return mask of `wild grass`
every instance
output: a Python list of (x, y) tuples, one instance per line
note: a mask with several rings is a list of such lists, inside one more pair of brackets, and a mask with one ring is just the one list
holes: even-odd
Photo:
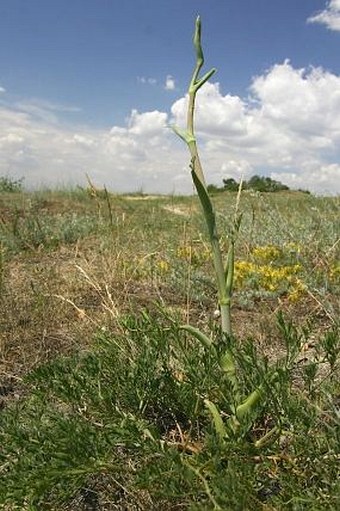
[[(15, 190), (0, 192), (0, 475), (0, 507), (6, 511), (19, 510), (274, 510), (331, 510), (339, 508), (340, 387), (339, 382), (339, 296), (340, 292), (339, 247), (339, 198), (319, 198), (304, 193), (284, 191), (273, 195), (247, 192), (242, 196), (224, 191), (209, 199), (198, 161), (190, 116), (187, 132), (179, 132), (191, 149), (191, 171), (206, 216), (203, 220), (195, 198), (137, 195), (117, 196), (91, 186), (86, 189), (31, 193)], [(199, 78), (200, 63), (191, 82), (195, 90), (211, 73)], [(198, 58), (203, 60), (198, 22), (195, 39)], [(226, 276), (219, 274), (222, 253), (227, 253)], [(240, 213), (243, 227), (238, 230)]]
[[(3, 509), (219, 509), (334, 509), (338, 507), (339, 418), (338, 325), (339, 299), (337, 198), (320, 198), (285, 192), (277, 196), (246, 196), (256, 213), (245, 213), (237, 261), (277, 269), (300, 264), (299, 277), (307, 289), (294, 301), (289, 298), (289, 289), (268, 290), (250, 275), (239, 287), (237, 270), (233, 314), (238, 349), (236, 355), (246, 390), (258, 384), (270, 360), (282, 369), (280, 388), (275, 387), (251, 428), (240, 441), (220, 442), (208, 412), (202, 404), (205, 398), (214, 403), (227, 419), (228, 386), (223, 387), (217, 363), (199, 343), (191, 341), (178, 326), (189, 318), (192, 324), (218, 332), (214, 312), (217, 307), (207, 241), (201, 233), (201, 219), (194, 197), (137, 199), (110, 196), (114, 223), (110, 223), (106, 200), (102, 197), (100, 210), (92, 197), (50, 192), (39, 197), (45, 209), (66, 218), (73, 212), (92, 217), (96, 231), (82, 232), (69, 244), (62, 240), (56, 245), (20, 246), (15, 249), (6, 241), (7, 227), (2, 231), (1, 357), (1, 480), (0, 501)], [(2, 209), (9, 219), (13, 204), (20, 202), (23, 208), (35, 200), (34, 194), (23, 194), (10, 201), (2, 196)], [(221, 211), (221, 227), (225, 212), (232, 209), (236, 195), (227, 193), (215, 198), (216, 208)], [(280, 419), (280, 434), (260, 450), (253, 444), (271, 430), (278, 415)], [(298, 345), (300, 355), (286, 372), (282, 367), (288, 343), (291, 348)], [(289, 230), (278, 230), (277, 219), (289, 220)], [(314, 222), (301, 212), (313, 207)], [(286, 317), (283, 323), (278, 320), (279, 311)]]
[[(86, 350), (67, 358), (61, 357), (34, 370), (24, 379), (30, 394), (2, 412), (0, 419), (2, 485), (0, 492), (0, 501), (5, 509), (157, 509), (253, 509), (336, 509), (339, 495), (337, 478), (338, 464), (339, 421), (336, 398), (332, 393), (337, 380), (333, 361), (329, 366), (326, 381), (317, 381), (306, 368), (292, 367), (292, 371), (302, 371), (300, 384), (293, 387), (290, 374), (281, 379), (279, 388), (273, 389), (261, 419), (242, 441), (220, 442), (199, 397), (205, 396), (223, 403), (222, 391), (230, 394), (230, 389), (221, 387), (219, 372), (214, 360), (194, 343), (184, 337), (173, 318), (168, 317), (160, 311), (155, 317), (145, 312), (120, 318), (121, 334), (99, 331), (90, 351)], [(239, 345), (237, 356), (248, 388), (261, 381), (267, 362), (250, 341)], [(256, 449), (253, 442), (271, 429), (273, 419), (279, 412), (283, 427), (276, 441)], [(302, 342), (297, 331), (290, 325), (281, 322), (282, 334), (291, 347)], [(331, 330), (319, 340), (323, 347), (328, 343), (335, 347), (337, 332)]]

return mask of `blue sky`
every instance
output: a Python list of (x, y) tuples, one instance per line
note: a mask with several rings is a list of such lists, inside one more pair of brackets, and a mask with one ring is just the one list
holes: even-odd
[(186, 152), (166, 126), (173, 121), (184, 122), (185, 94), (194, 61), (192, 35), (195, 17), (201, 15), (203, 27), (203, 42), (207, 67), (216, 67), (218, 71), (200, 97), (197, 125), (209, 181), (219, 183), (223, 177), (261, 173), (280, 179), (294, 187), (305, 187), (319, 192), (340, 191), (340, 57), (340, 0), (98, 0), (0, 0), (0, 174), (25, 177), (26, 184), (31, 187), (84, 182), (86, 171), (100, 187), (104, 184), (119, 192), (142, 188), (150, 192), (187, 192), (191, 190)]

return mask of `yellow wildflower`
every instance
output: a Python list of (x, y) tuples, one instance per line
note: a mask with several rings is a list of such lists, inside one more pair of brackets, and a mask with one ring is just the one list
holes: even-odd
[(298, 244), (294, 242), (289, 242), (284, 245), (284, 246), (288, 251), (296, 254), (300, 254), (301, 252), (301, 246)]
[(167, 273), (169, 271), (170, 267), (168, 261), (162, 259), (157, 262), (157, 266), (160, 273)]
[(282, 252), (281, 249), (276, 246), (272, 245), (269, 245), (265, 246), (259, 246), (255, 247), (252, 251), (252, 254), (255, 259), (256, 260), (260, 262), (267, 262), (274, 261), (278, 259), (282, 256)]
[(182, 245), (178, 248), (176, 253), (179, 258), (191, 263), (192, 264), (197, 266), (202, 264), (210, 258), (210, 251), (208, 247), (204, 245), (203, 247), (201, 246)]
[(192, 247), (189, 245), (181, 245), (177, 250), (177, 257), (181, 258), (182, 259), (188, 260), (190, 261), (192, 257)]
[(296, 278), (293, 285), (292, 286), (290, 292), (288, 293), (288, 297), (289, 301), (294, 302), (295, 302), (299, 301), (302, 296), (306, 291), (307, 287), (300, 279)]
[(335, 282), (339, 280), (340, 280), (340, 263), (338, 262), (336, 262), (332, 264), (329, 271), (329, 276), (331, 280)]
[(258, 287), (270, 292), (274, 292), (287, 290), (297, 281), (296, 274), (301, 271), (301, 265), (299, 264), (284, 266), (274, 266), (271, 264), (257, 264), (245, 261), (237, 261), (235, 265), (235, 285), (240, 288), (244, 286), (246, 281), (255, 280), (254, 284)]

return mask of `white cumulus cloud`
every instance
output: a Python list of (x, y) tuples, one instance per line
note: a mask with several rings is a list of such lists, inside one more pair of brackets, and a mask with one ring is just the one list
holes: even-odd
[(131, 115), (128, 121), (129, 126), (127, 131), (131, 134), (138, 135), (142, 135), (155, 136), (160, 134), (162, 130), (166, 127), (167, 119), (167, 114), (162, 112), (156, 111), (148, 112), (140, 114), (137, 110), (132, 110)]
[[(246, 130), (245, 117), (245, 103), (237, 96), (228, 95), (224, 96), (220, 93), (220, 85), (217, 83), (206, 83), (204, 87), (199, 90), (197, 97), (197, 106), (196, 113), (200, 132), (209, 137), (215, 137), (216, 135), (231, 136), (242, 133)], [(171, 111), (175, 119), (175, 123), (182, 125), (185, 123), (188, 97), (180, 99), (173, 104)]]
[[(143, 187), (150, 192), (165, 192), (179, 189), (184, 178), (187, 188), (190, 184), (189, 173), (179, 178), (185, 161), (185, 149), (179, 144), (174, 143), (175, 137), (167, 127), (167, 113), (158, 111), (141, 113), (133, 110), (125, 126), (115, 126), (107, 130), (70, 126), (66, 127), (49, 116), (49, 110), (37, 116), (34, 108), (28, 108), (25, 101), (25, 110), (20, 110), (18, 104), (9, 105), (0, 104), (0, 175), (9, 175), (15, 178), (24, 177), (27, 188), (43, 186), (66, 186), (78, 184), (86, 184), (86, 172), (97, 186), (107, 185), (111, 190), (123, 192), (134, 191)], [(173, 144), (178, 147), (175, 151), (171, 150)]]
[(318, 13), (308, 18), (307, 22), (314, 23), (319, 23), (325, 25), (328, 29), (336, 31), (340, 31), (340, 0), (330, 0), (326, 5), (325, 9)]
[[(288, 60), (252, 79), (248, 98), (223, 93), (221, 84), (207, 82), (198, 93), (196, 122), (198, 139), (208, 183), (222, 184), (222, 179), (229, 177), (240, 178), (241, 173), (246, 178), (253, 174), (268, 175), (293, 187), (309, 189), (318, 192), (340, 193), (340, 77), (321, 68), (295, 69)], [(86, 184), (85, 173), (89, 174), (94, 183), (99, 186), (105, 185), (116, 192), (133, 191), (142, 188), (147, 192), (178, 193), (192, 193), (189, 169), (189, 156), (185, 144), (174, 135), (168, 126), (172, 124), (185, 128), (187, 96), (174, 102), (169, 113), (156, 110), (143, 113), (133, 109), (125, 124), (105, 130), (60, 123), (59, 116), (64, 113), (53, 106), (26, 100), (13, 104), (0, 102), (0, 173), (25, 178), (26, 186)]]
[[(230, 176), (234, 177), (238, 174), (265, 173), (279, 177), (288, 182), (287, 175), (297, 175), (296, 183), (302, 183), (305, 188), (328, 192), (332, 190), (340, 192), (340, 177), (338, 163), (340, 163), (340, 77), (318, 68), (302, 69), (294, 69), (287, 60), (282, 64), (276, 65), (263, 75), (254, 78), (250, 90), (251, 98), (243, 99), (237, 96), (223, 95), (220, 91), (218, 84), (205, 84), (197, 98), (197, 128), (203, 145), (205, 162), (216, 173), (228, 171)], [(171, 107), (175, 124), (184, 125), (186, 98), (181, 98)], [(291, 179), (288, 184), (294, 184)]]
[(170, 91), (175, 90), (176, 86), (175, 84), (175, 80), (171, 75), (167, 75), (165, 82), (164, 89)]

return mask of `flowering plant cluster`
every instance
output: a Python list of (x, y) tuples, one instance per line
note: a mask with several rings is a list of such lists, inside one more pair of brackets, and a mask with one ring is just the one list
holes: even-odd
[(283, 247), (272, 245), (254, 247), (251, 253), (251, 261), (240, 260), (235, 263), (235, 287), (239, 289), (250, 288), (261, 290), (280, 295), (287, 294), (290, 301), (297, 301), (303, 296), (307, 289), (306, 285), (301, 278), (302, 276), (303, 267), (301, 263), (292, 261), (292, 256), (296, 257), (300, 252), (300, 246), (290, 244)]

